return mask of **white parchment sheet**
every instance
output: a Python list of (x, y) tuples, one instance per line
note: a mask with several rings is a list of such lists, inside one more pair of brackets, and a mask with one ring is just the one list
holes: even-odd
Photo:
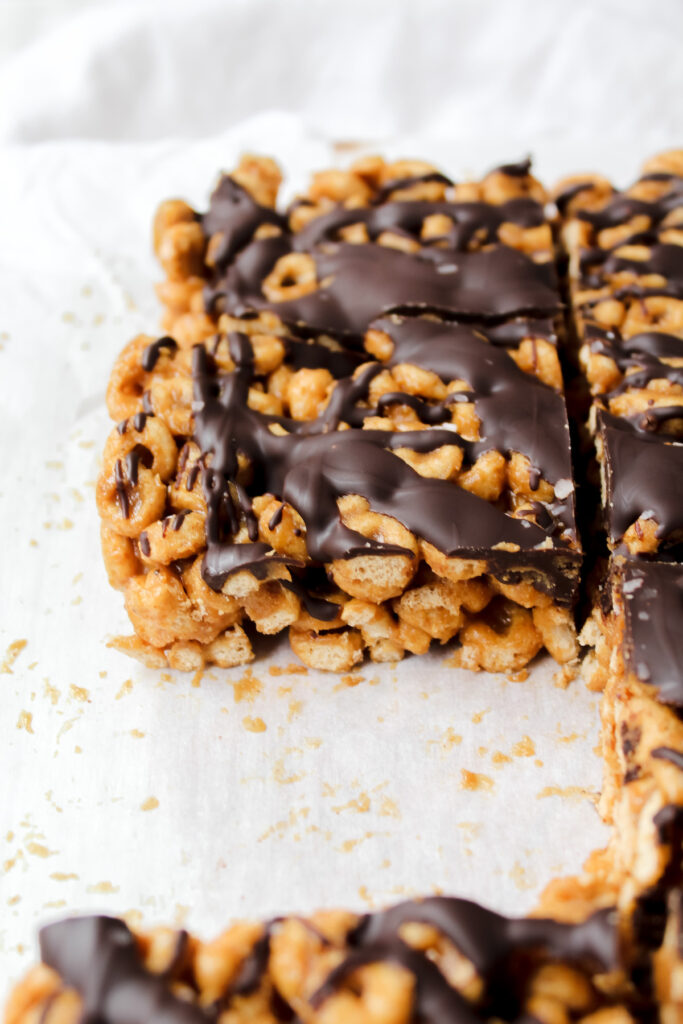
[[(554, 683), (555, 664), (541, 660), (524, 683), (454, 670), (447, 650), (392, 666), (367, 665), (344, 680), (302, 669), (285, 644), (266, 643), (249, 669), (207, 671), (201, 679), (147, 670), (106, 646), (108, 636), (129, 629), (120, 595), (109, 589), (101, 563), (93, 490), (101, 447), (109, 428), (103, 394), (114, 357), (131, 335), (156, 329), (158, 310), (151, 283), (160, 276), (150, 254), (149, 225), (157, 201), (177, 193), (203, 208), (218, 169), (230, 166), (244, 149), (277, 153), (288, 172), (288, 188), (303, 184), (307, 171), (338, 159), (327, 146), (307, 136), (292, 117), (261, 117), (219, 139), (182, 144), (124, 145), (61, 143), (3, 150), (0, 156), (0, 538), (0, 996), (33, 959), (38, 924), (73, 911), (139, 912), (147, 922), (176, 922), (209, 936), (235, 917), (342, 905), (365, 909), (419, 893), (446, 892), (471, 896), (508, 912), (525, 912), (552, 876), (577, 870), (591, 849), (604, 844), (607, 833), (593, 805), (601, 774), (597, 743), (597, 700), (578, 680), (564, 690)], [(524, 154), (485, 148), (462, 151), (446, 144), (405, 140), (385, 150), (433, 157), (455, 176)], [(539, 155), (547, 177), (591, 164), (590, 154), (560, 153), (551, 144)], [(623, 174), (635, 172), (639, 153)]]

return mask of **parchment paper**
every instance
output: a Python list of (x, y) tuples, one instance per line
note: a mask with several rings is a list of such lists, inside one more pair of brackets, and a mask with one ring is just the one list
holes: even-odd
[[(0, 417), (2, 469), (0, 480), (0, 843), (0, 995), (34, 958), (37, 924), (74, 911), (137, 912), (148, 922), (177, 922), (209, 937), (233, 918), (338, 905), (367, 909), (419, 893), (445, 892), (470, 896), (508, 912), (528, 911), (551, 876), (578, 870), (585, 856), (607, 838), (594, 806), (602, 769), (597, 754), (597, 700), (578, 680), (563, 690), (554, 681), (557, 666), (542, 658), (525, 683), (452, 669), (447, 649), (393, 666), (369, 664), (344, 679), (303, 670), (284, 642), (263, 644), (250, 670), (209, 671), (200, 679), (145, 669), (106, 646), (109, 635), (129, 630), (120, 595), (109, 588), (101, 565), (93, 486), (109, 423), (102, 398), (111, 366), (122, 345), (138, 331), (155, 332), (159, 313), (151, 283), (160, 276), (150, 254), (149, 225), (157, 201), (177, 193), (203, 208), (218, 169), (230, 166), (244, 149), (277, 153), (288, 173), (288, 189), (302, 185), (309, 170), (342, 158), (287, 115), (262, 116), (221, 138), (189, 144), (125, 145), (62, 143), (4, 149), (0, 161)], [(523, 154), (481, 148), (463, 153), (443, 142), (413, 139), (383, 147), (387, 152), (432, 156), (456, 177)], [(590, 151), (570, 156), (547, 145), (540, 166), (548, 177), (592, 163)]]

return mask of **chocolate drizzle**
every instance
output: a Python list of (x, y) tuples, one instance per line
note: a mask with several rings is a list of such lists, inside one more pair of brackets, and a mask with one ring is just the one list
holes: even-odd
[(665, 746), (661, 746), (652, 751), (652, 757), (662, 760), (668, 761), (678, 768), (683, 771), (683, 751), (670, 748)]
[(141, 360), (142, 369), (148, 372), (153, 371), (160, 356), (162, 351), (172, 352), (178, 349), (177, 343), (172, 337), (164, 336), (151, 343), (144, 349)]
[[(470, 444), (470, 458), (492, 449), (505, 453), (518, 452), (527, 456), (536, 472), (555, 485), (561, 478), (571, 482), (572, 472), (568, 423), (563, 398), (535, 377), (522, 371), (507, 354), (488, 342), (486, 332), (471, 327), (420, 319), (407, 320), (394, 317), (374, 322), (371, 326), (388, 334), (395, 345), (388, 366), (408, 363), (436, 373), (443, 381), (465, 380), (471, 389), (467, 392), (455, 392), (454, 398), (461, 394), (474, 401), (476, 413), (481, 422), (481, 440)], [(553, 510), (569, 528), (573, 526), (573, 488)]]
[[(130, 514), (130, 506), (129, 489), (137, 487), (139, 472), (139, 464), (141, 463), (148, 468), (153, 464), (153, 455), (147, 447), (141, 444), (136, 444), (132, 450), (122, 459), (116, 459), (114, 466), (114, 478), (118, 501), (122, 516), (127, 519)], [(119, 432), (124, 434), (128, 420), (119, 426)], [(133, 418), (144, 417), (145, 413), (139, 413)], [(135, 426), (136, 431), (143, 428)]]
[[(571, 925), (543, 919), (508, 919), (466, 900), (438, 897), (405, 903), (384, 912), (362, 918), (347, 936), (345, 957), (311, 998), (312, 1007), (318, 1007), (349, 981), (358, 967), (381, 962), (397, 963), (411, 972), (415, 979), (413, 1019), (421, 1024), (475, 1024), (492, 1016), (520, 1022), (526, 981), (533, 966), (549, 961), (567, 962), (589, 972), (603, 973), (615, 969), (620, 961), (613, 910), (601, 910), (581, 924)], [(153, 974), (144, 968), (134, 937), (122, 921), (104, 917), (83, 917), (63, 921), (42, 929), (40, 943), (43, 962), (54, 969), (65, 984), (76, 989), (83, 1001), (83, 1020), (111, 1024), (130, 1024), (141, 1020), (155, 1024), (202, 1024), (214, 1023), (235, 997), (249, 995), (259, 987), (268, 970), (271, 933), (281, 919), (270, 921), (224, 996), (207, 1010), (170, 994), (167, 975)], [(428, 955), (407, 945), (400, 937), (400, 927), (409, 921), (431, 924), (471, 962), (484, 984), (484, 993), (476, 1006), (468, 1002), (448, 981)], [(282, 1010), (279, 1020), (291, 1019), (292, 1013), (279, 993), (275, 993)]]
[[(546, 541), (559, 531), (551, 515), (543, 527), (528, 519), (516, 518), (449, 482), (422, 477), (392, 452), (399, 447), (426, 453), (444, 445), (492, 447), (491, 440), (470, 445), (449, 428), (401, 432), (335, 428), (340, 421), (356, 424), (376, 410), (358, 405), (381, 364), (371, 364), (355, 379), (338, 382), (327, 408), (318, 421), (295, 421), (256, 412), (247, 406), (247, 394), (253, 371), (253, 357), (246, 335), (230, 335), (231, 353), (236, 364), (235, 373), (218, 375), (206, 350), (198, 345), (193, 352), (194, 437), (209, 465), (202, 473), (207, 505), (207, 549), (202, 572), (207, 584), (219, 590), (229, 574), (243, 567), (264, 574), (271, 559), (293, 563), (292, 559), (274, 553), (266, 544), (258, 541), (253, 517), (249, 531), (253, 544), (234, 544), (231, 539), (250, 512), (250, 495), (270, 493), (293, 506), (305, 520), (307, 551), (315, 564), (367, 554), (413, 556), (407, 549), (363, 536), (343, 525), (336, 502), (343, 495), (358, 494), (368, 499), (372, 510), (391, 516), (444, 553), (486, 558), (494, 572), (538, 574), (536, 585), (553, 593), (560, 602), (570, 602), (579, 558), (570, 541), (558, 537), (549, 549)], [(247, 457), (253, 469), (248, 487), (238, 489), (238, 452)], [(503, 539), (525, 554), (493, 549)], [(541, 385), (544, 397), (562, 403), (553, 392)], [(490, 352), (515, 366), (505, 355), (489, 345)], [(552, 477), (556, 455), (546, 453)]]

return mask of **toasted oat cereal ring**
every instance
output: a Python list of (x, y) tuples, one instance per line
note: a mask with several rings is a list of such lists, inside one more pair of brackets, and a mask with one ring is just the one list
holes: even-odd
[(238, 602), (227, 595), (216, 591), (207, 585), (202, 575), (203, 554), (199, 554), (190, 565), (182, 570), (182, 580), (184, 588), (194, 607), (205, 621), (213, 619), (223, 628), (231, 625), (240, 620), (242, 613)]
[(182, 510), (154, 522), (141, 533), (138, 540), (138, 546), (143, 562), (148, 564), (153, 563), (167, 565), (172, 562), (187, 558), (204, 549), (206, 544), (205, 516), (201, 513), (188, 510)]
[(123, 458), (116, 458), (101, 473), (96, 484), (96, 502), (99, 514), (105, 524), (116, 532), (128, 537), (137, 537), (144, 528), (159, 518), (163, 513), (166, 501), (166, 487), (158, 475), (151, 470), (152, 456), (144, 446), (138, 445)]
[(187, 509), (206, 513), (206, 500), (203, 489), (202, 482), (203, 461), (201, 452), (196, 442), (190, 441), (185, 444), (178, 455), (177, 469), (175, 477), (169, 486), (168, 491), (169, 500), (172, 507), (178, 510)]
[(269, 302), (284, 302), (298, 298), (317, 290), (318, 286), (316, 263), (309, 254), (301, 253), (289, 253), (279, 258), (271, 271), (263, 281), (262, 288), (264, 294)]
[(192, 379), (188, 376), (161, 377), (153, 374), (146, 393), (148, 397), (148, 404), (155, 415), (163, 421), (174, 435), (192, 435)]
[(455, 653), (453, 661), (460, 667), (491, 672), (516, 671), (528, 663), (543, 647), (543, 637), (534, 624), (531, 612), (503, 598), (498, 598), (487, 607), (482, 616), (471, 619), (460, 631), (458, 636), (461, 646)]
[(142, 359), (145, 349), (156, 340), (147, 335), (142, 334), (131, 340), (124, 348), (114, 365), (107, 389), (106, 396), (107, 407), (112, 419), (119, 421), (133, 415), (142, 409), (143, 396), (149, 378), (142, 365)]
[(152, 459), (148, 467), (164, 481), (168, 481), (175, 471), (178, 455), (177, 447), (170, 431), (162, 419), (151, 414), (139, 413), (134, 416), (120, 422), (108, 437), (103, 454), (104, 467), (110, 467), (115, 461), (124, 459), (133, 451), (139, 447), (146, 449)]
[(206, 240), (201, 223), (194, 221), (178, 221), (167, 226), (159, 238), (157, 256), (170, 281), (182, 281), (189, 277), (202, 276)]
[(123, 535), (110, 527), (103, 521), (100, 528), (101, 546), (105, 567), (110, 585), (116, 589), (122, 589), (131, 577), (140, 573), (142, 569), (140, 561), (137, 556), (132, 539)]
[(366, 499), (356, 496), (346, 496), (338, 501), (342, 521), (345, 526), (367, 538), (381, 543), (406, 549), (406, 554), (382, 553), (363, 555), (333, 561), (330, 566), (330, 575), (339, 588), (352, 596), (378, 603), (401, 594), (412, 579), (418, 567), (418, 547), (416, 539), (406, 527), (391, 517), (371, 511)]
[(306, 529), (304, 521), (298, 512), (290, 505), (283, 502), (271, 495), (263, 495), (255, 498), (252, 507), (258, 518), (259, 539), (270, 545), (275, 550), (303, 562), (308, 560), (305, 538)]
[(221, 629), (214, 616), (204, 617), (193, 605), (177, 575), (165, 567), (159, 567), (142, 576), (135, 576), (128, 582), (125, 592), (125, 606), (135, 630), (140, 638), (154, 647), (166, 648), (176, 641), (195, 640), (203, 644), (214, 640)]
[(301, 604), (298, 596), (279, 581), (275, 580), (265, 582), (256, 590), (245, 598), (242, 605), (247, 615), (254, 623), (258, 631), (267, 635), (273, 635), (294, 624), (300, 616)]
[(276, 989), (301, 1020), (306, 1020), (310, 1015), (310, 1006), (308, 1001), (343, 957), (343, 939), (335, 943), (330, 941), (327, 936), (306, 922), (290, 917), (274, 930), (271, 938), (269, 968)]

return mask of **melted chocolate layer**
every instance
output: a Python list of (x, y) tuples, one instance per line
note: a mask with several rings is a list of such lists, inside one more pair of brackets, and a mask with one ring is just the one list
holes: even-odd
[(617, 582), (624, 614), (624, 653), (627, 666), (641, 681), (657, 688), (657, 696), (662, 703), (683, 707), (683, 591), (683, 566), (666, 563), (645, 563), (627, 562), (617, 569)]
[(606, 486), (606, 513), (609, 539), (612, 545), (618, 545), (627, 529), (641, 516), (652, 518), (658, 523), (656, 534), (661, 541), (658, 557), (666, 556), (667, 541), (670, 548), (681, 543), (680, 532), (683, 528), (683, 444), (676, 444), (659, 435), (645, 433), (636, 429), (630, 422), (601, 411), (598, 417), (603, 452), (602, 461)]
[(456, 253), (435, 249), (409, 254), (379, 245), (358, 245), (334, 243), (312, 253), (320, 285), (316, 291), (290, 301), (268, 302), (261, 289), (262, 281), (286, 250), (283, 240), (256, 241), (236, 258), (220, 287), (209, 294), (209, 306), (222, 295), (226, 311), (239, 316), (255, 310), (272, 310), (286, 323), (338, 335), (362, 335), (372, 319), (392, 311), (433, 311), (449, 317), (465, 316), (494, 319), (524, 314), (548, 315), (559, 312), (560, 305), (552, 267), (547, 264), (536, 264), (523, 254), (501, 246), (481, 252)]

